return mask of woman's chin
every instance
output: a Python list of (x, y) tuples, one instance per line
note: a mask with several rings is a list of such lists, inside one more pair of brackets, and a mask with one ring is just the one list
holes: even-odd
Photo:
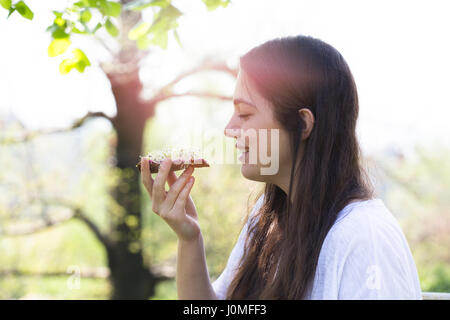
[(262, 182), (266, 182), (265, 176), (262, 176), (260, 172), (260, 168), (256, 165), (254, 165), (242, 163), (241, 168), (241, 173), (246, 179), (254, 181)]

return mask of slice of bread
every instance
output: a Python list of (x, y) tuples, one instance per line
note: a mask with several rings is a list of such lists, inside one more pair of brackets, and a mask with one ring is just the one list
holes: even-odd
[[(148, 154), (147, 157), (149, 158), (150, 170), (151, 173), (158, 173), (160, 165), (165, 159), (170, 158), (172, 159), (172, 165), (170, 171), (176, 171), (188, 168), (189, 166), (193, 166), (195, 168), (206, 167), (210, 166), (205, 159), (201, 158), (198, 152), (196, 151), (178, 148), (174, 148), (170, 149), (167, 149), (163, 151), (158, 150)], [(141, 162), (143, 158), (142, 156), (141, 159), (136, 166), (141, 172)]]

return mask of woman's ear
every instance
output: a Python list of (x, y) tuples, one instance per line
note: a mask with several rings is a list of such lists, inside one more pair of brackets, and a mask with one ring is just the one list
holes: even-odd
[(302, 132), (302, 136), (301, 140), (304, 140), (308, 138), (314, 126), (315, 119), (313, 114), (312, 113), (308, 108), (303, 108), (299, 110), (298, 110), (300, 118), (301, 118), (305, 127), (304, 128)]

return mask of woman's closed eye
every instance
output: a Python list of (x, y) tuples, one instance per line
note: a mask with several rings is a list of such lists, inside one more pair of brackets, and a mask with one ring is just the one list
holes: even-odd
[(250, 114), (241, 114), (240, 113), (239, 118), (244, 119), (246, 119), (250, 117), (252, 115)]

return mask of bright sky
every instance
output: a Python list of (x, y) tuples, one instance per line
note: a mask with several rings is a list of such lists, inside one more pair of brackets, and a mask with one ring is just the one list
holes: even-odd
[[(201, 0), (173, 1), (185, 14), (180, 20), (179, 33), (185, 49), (180, 49), (173, 40), (167, 51), (155, 50), (140, 73), (147, 88), (167, 82), (177, 74), (193, 65), (206, 54), (222, 57), (235, 65), (239, 56), (254, 46), (273, 38), (302, 33), (319, 38), (338, 49), (347, 61), (356, 80), (360, 102), (360, 113), (358, 132), (363, 149), (369, 153), (391, 146), (407, 149), (417, 142), (429, 144), (436, 142), (450, 146), (450, 100), (449, 91), (450, 63), (449, 18), (450, 6), (448, 1), (342, 1), (234, 0), (227, 8), (208, 13)], [(60, 58), (49, 58), (46, 51), (51, 37), (45, 30), (52, 20), (52, 9), (63, 7), (63, 0), (32, 1), (28, 2), (35, 14), (33, 21), (26, 20), (15, 13), (6, 21), (7, 11), (0, 7), (0, 114), (13, 112), (31, 128), (64, 127), (89, 111), (103, 111), (114, 116), (115, 106), (108, 82), (100, 69), (94, 66), (83, 74), (73, 71), (67, 76), (60, 75), (58, 69)], [(105, 51), (85, 39), (80, 38), (74, 43), (84, 49), (93, 63), (105, 56)], [(218, 81), (224, 94), (232, 94), (234, 86), (232, 81)], [(184, 82), (183, 87), (195, 86), (196, 78), (189, 82)], [(223, 126), (229, 120), (224, 117)], [(159, 112), (163, 118), (164, 109)]]

